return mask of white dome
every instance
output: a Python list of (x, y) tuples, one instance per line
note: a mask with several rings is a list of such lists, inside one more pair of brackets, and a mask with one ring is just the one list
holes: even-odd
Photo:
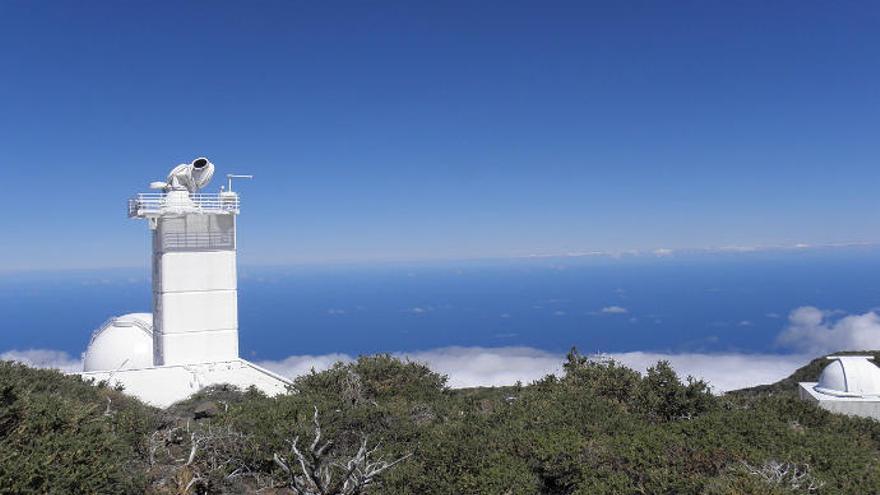
[(88, 347), (83, 356), (84, 371), (99, 371), (143, 368), (153, 366), (153, 347), (152, 314), (146, 313), (134, 313), (112, 318), (93, 334)]
[(831, 395), (854, 397), (880, 395), (880, 369), (871, 362), (872, 356), (830, 356), (827, 358), (833, 360), (823, 371), (815, 388), (818, 392)]

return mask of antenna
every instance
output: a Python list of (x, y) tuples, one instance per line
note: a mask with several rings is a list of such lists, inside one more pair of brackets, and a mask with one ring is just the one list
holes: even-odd
[(227, 192), (233, 192), (232, 183), (232, 179), (253, 179), (254, 177), (253, 175), (231, 174), (227, 174)]

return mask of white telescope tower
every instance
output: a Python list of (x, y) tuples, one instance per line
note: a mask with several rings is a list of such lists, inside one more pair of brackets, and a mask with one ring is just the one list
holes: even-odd
[(232, 178), (250, 178), (250, 176), (228, 175), (229, 185), (218, 193), (207, 194), (199, 192), (212, 178), (215, 166), (205, 158), (198, 158), (189, 163), (174, 167), (164, 182), (153, 182), (150, 187), (159, 192), (141, 193), (129, 200), (128, 213), (131, 218), (146, 219), (152, 232), (152, 314), (136, 313), (112, 318), (94, 333), (84, 357), (84, 376), (112, 380), (124, 385), (126, 390), (154, 404), (163, 406), (182, 399), (208, 385), (226, 383), (245, 388), (253, 385), (269, 394), (284, 392), (288, 380), (239, 358), (236, 252), (236, 223), (240, 202), (238, 194), (232, 190)]
[(200, 158), (174, 168), (165, 183), (153, 183), (151, 187), (164, 189), (162, 193), (140, 193), (129, 202), (129, 217), (148, 219), (152, 235), (153, 319), (153, 361), (155, 366), (223, 361), (238, 358), (237, 278), (236, 273), (236, 218), (239, 212), (239, 197), (234, 191), (222, 191), (218, 194), (203, 194), (198, 191), (210, 181), (215, 167), (206, 158)]

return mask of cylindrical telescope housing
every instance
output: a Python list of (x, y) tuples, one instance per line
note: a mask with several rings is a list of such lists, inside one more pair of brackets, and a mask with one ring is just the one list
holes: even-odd
[(191, 178), (191, 185), (194, 189), (190, 189), (190, 192), (196, 192), (207, 185), (213, 176), (214, 172), (214, 166), (207, 158), (201, 157), (192, 161), (188, 168), (188, 172)]

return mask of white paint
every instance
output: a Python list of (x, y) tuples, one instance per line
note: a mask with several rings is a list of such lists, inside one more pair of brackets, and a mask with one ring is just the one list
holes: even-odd
[[(184, 364), (228, 360), (238, 356), (237, 291), (235, 249), (235, 213), (220, 209), (200, 209), (181, 213), (176, 209), (172, 212), (159, 213), (156, 217), (156, 227), (153, 232), (154, 365)], [(185, 191), (174, 191), (176, 195), (189, 194)], [(184, 338), (176, 335), (185, 333), (190, 334)]]
[(160, 333), (171, 334), (228, 330), (237, 331), (237, 290), (205, 290), (204, 291), (162, 292), (155, 294), (161, 310), (161, 314), (156, 325)]
[(215, 361), (221, 361), (238, 358), (238, 332), (233, 330), (214, 330), (202, 333), (168, 334), (161, 336), (161, 344), (163, 348), (163, 358), (165, 364), (182, 364), (199, 363)]
[(156, 271), (163, 282), (162, 290), (167, 293), (172, 292), (211, 290), (237, 290), (235, 251), (231, 250), (221, 251), (203, 251), (168, 253), (157, 259)]
[(830, 363), (823, 369), (818, 382), (799, 382), (799, 395), (801, 399), (815, 404), (829, 411), (845, 414), (872, 418), (880, 420), (880, 369), (871, 362), (873, 356), (829, 356)]
[(152, 315), (147, 313), (136, 313), (113, 318), (109, 320), (92, 335), (87, 352), (83, 354), (83, 370), (88, 371), (115, 369), (126, 369), (147, 367), (153, 365), (153, 348)]
[(816, 390), (817, 382), (801, 382), (799, 385), (799, 395), (802, 400), (815, 404), (819, 407), (834, 413), (863, 417), (872, 418), (876, 420), (880, 420), (880, 397), (875, 396), (865, 397), (846, 397), (824, 394)]
[(831, 363), (827, 365), (820, 376), (816, 389), (822, 393), (840, 396), (880, 396), (880, 369), (871, 362), (873, 356), (830, 356)]
[(84, 356), (84, 377), (110, 381), (147, 402), (163, 407), (187, 397), (205, 386), (226, 383), (242, 388), (254, 386), (270, 395), (285, 392), (289, 380), (239, 358), (238, 339), (235, 220), (239, 210), (238, 195), (229, 191), (216, 195), (194, 194), (210, 180), (214, 166), (205, 159), (197, 159), (190, 164), (177, 166), (170, 174), (163, 194), (149, 193), (139, 194), (129, 202), (129, 217), (148, 219), (153, 235), (153, 313), (145, 318), (129, 315), (113, 319), (96, 332)]
[(106, 380), (112, 385), (121, 385), (125, 392), (136, 396), (148, 404), (163, 408), (188, 397), (207, 386), (223, 384), (230, 384), (243, 389), (253, 386), (269, 395), (276, 395), (285, 392), (288, 381), (284, 378), (245, 360), (236, 359), (228, 361), (185, 365), (175, 365), (113, 371), (98, 371), (81, 373), (82, 378), (93, 379), (97, 382)]

